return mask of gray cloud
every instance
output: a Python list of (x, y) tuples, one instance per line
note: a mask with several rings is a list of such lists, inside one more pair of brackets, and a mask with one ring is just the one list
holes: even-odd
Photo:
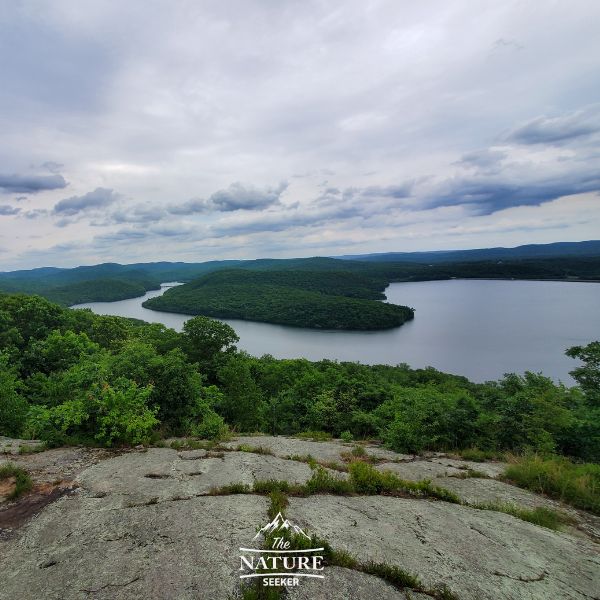
[(537, 180), (523, 181), (516, 181), (507, 174), (505, 178), (455, 178), (444, 182), (426, 204), (427, 208), (446, 206), (466, 205), (473, 209), (476, 214), (483, 215), (488, 215), (507, 208), (518, 206), (531, 206), (540, 205), (560, 197), (583, 193), (600, 191), (600, 171), (586, 174), (576, 173), (561, 177), (542, 177)]
[(280, 197), (288, 187), (288, 182), (282, 182), (276, 187), (259, 188), (235, 182), (226, 189), (215, 192), (207, 200), (193, 199), (179, 205), (173, 205), (168, 209), (171, 214), (186, 215), (216, 211), (221, 212), (231, 212), (241, 210), (247, 210), (252, 211), (261, 210), (280, 203)]
[(549, 118), (545, 116), (538, 117), (511, 131), (507, 136), (507, 140), (523, 144), (558, 144), (596, 133), (600, 131), (600, 104), (586, 109), (562, 116)]
[(46, 175), (4, 175), (0, 174), (0, 189), (8, 193), (35, 193), (48, 190), (62, 189), (66, 187), (67, 183), (61, 174)]
[[(600, 53), (600, 2), (542, 3), (536, 9), (536, 28), (519, 0), (509, 0), (493, 7), (465, 0), (406, 3), (389, 0), (347, 0), (342, 11), (326, 1), (282, 3), (253, 0), (232, 0), (228, 3), (185, 3), (185, 10), (133, 0), (125, 3), (56, 1), (4, 3), (0, 20), (0, 49), (2, 137), (0, 186), (0, 203), (23, 207), (17, 218), (0, 218), (0, 246), (11, 248), (2, 265), (32, 266), (50, 261), (153, 259), (209, 260), (237, 252), (242, 257), (317, 249), (326, 254), (337, 244), (358, 244), (353, 253), (361, 252), (552, 241), (557, 222), (569, 227), (554, 234), (567, 240), (597, 237), (596, 195), (549, 202), (561, 195), (595, 190), (600, 169), (598, 98), (600, 93), (594, 60)], [(515, 215), (527, 215), (527, 226), (543, 222), (546, 212), (554, 214), (550, 228), (521, 234)], [(90, 191), (99, 188), (120, 190), (118, 201)], [(51, 244), (80, 240), (77, 251), (60, 244), (48, 255)], [(64, 164), (76, 189), (65, 193)], [(97, 237), (89, 236), (89, 225), (102, 227)], [(288, 180), (289, 187), (261, 185)], [(13, 201), (20, 194), (29, 196), (24, 203)]]
[(475, 151), (464, 154), (456, 164), (464, 166), (469, 168), (486, 169), (497, 167), (498, 164), (507, 157), (507, 152), (499, 150), (484, 149), (484, 150)]
[(3, 216), (9, 216), (18, 214), (21, 210), (20, 208), (16, 208), (9, 205), (0, 205), (0, 215)]
[(53, 210), (53, 214), (65, 217), (73, 216), (92, 209), (100, 209), (108, 206), (117, 200), (118, 196), (112, 189), (102, 188), (96, 188), (95, 190), (80, 196), (75, 196), (62, 200), (55, 205)]

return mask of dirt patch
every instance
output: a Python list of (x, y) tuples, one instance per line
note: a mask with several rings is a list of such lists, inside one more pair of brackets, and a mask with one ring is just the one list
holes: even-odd
[(36, 485), (30, 493), (0, 509), (0, 539), (5, 539), (10, 536), (13, 532), (24, 524), (32, 517), (38, 513), (46, 506), (66, 494), (73, 492), (77, 486), (73, 481), (63, 481), (55, 485), (49, 484), (42, 484)]
[(5, 501), (14, 491), (16, 483), (16, 477), (11, 477), (0, 481), (0, 502)]

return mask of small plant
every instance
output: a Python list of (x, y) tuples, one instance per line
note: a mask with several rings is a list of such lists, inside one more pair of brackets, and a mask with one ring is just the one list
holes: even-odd
[(304, 487), (308, 494), (321, 493), (330, 493), (342, 495), (350, 494), (355, 491), (351, 482), (334, 475), (318, 464), (313, 470), (313, 474)]
[(332, 435), (330, 433), (321, 431), (307, 431), (298, 433), (292, 436), (301, 439), (306, 439), (314, 441), (328, 441), (332, 439)]
[(16, 481), (14, 482), (15, 486), (13, 491), (8, 496), (9, 499), (15, 499), (31, 490), (33, 483), (27, 471), (10, 463), (0, 466), (0, 481), (12, 478)]
[(448, 475), (452, 477), (460, 479), (476, 478), (489, 479), (489, 475), (481, 471), (474, 469), (468, 468), (463, 470), (462, 469), (460, 473)]
[(362, 566), (361, 570), (365, 572), (379, 577), (399, 588), (403, 588), (407, 587), (413, 589), (419, 589), (422, 587), (418, 577), (411, 574), (396, 566), (383, 563), (368, 562), (363, 565)]
[(271, 448), (263, 446), (252, 446), (243, 444), (237, 446), (236, 449), (238, 451), (263, 455), (272, 455), (274, 454)]
[(19, 445), (19, 455), (37, 453), (43, 452), (46, 448), (46, 444), (44, 443), (32, 446), (30, 445)]
[(352, 483), (356, 492), (369, 495), (386, 494), (396, 494), (403, 493), (408, 495), (432, 497), (441, 500), (461, 505), (461, 499), (453, 492), (444, 488), (432, 485), (429, 480), (413, 481), (404, 480), (389, 471), (378, 471), (369, 464), (361, 461), (357, 461), (350, 464), (349, 470)]
[(479, 503), (471, 506), (474, 508), (484, 510), (490, 510), (505, 513), (525, 521), (554, 530), (560, 530), (564, 524), (571, 522), (571, 519), (566, 515), (560, 512), (544, 507), (537, 507), (530, 509), (507, 503)]
[(340, 439), (345, 442), (352, 442), (354, 438), (351, 432), (347, 430), (340, 434)]
[(503, 458), (503, 454), (495, 451), (487, 451), (481, 450), (477, 448), (470, 448), (468, 449), (460, 450), (456, 452), (462, 459), (471, 461), (476, 462), (484, 462), (487, 460), (495, 460)]
[(234, 483), (218, 487), (214, 487), (209, 490), (209, 495), (216, 496), (222, 495), (243, 494), (248, 494), (253, 492), (252, 488), (250, 485), (243, 483)]
[(285, 480), (280, 480), (270, 479), (268, 480), (255, 480), (253, 487), (253, 491), (258, 494), (269, 494), (274, 491), (283, 492), (288, 493), (292, 487), (289, 482)]

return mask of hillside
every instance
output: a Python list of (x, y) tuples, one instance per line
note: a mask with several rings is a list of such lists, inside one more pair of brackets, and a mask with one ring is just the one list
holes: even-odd
[[(231, 270), (254, 272), (311, 272), (313, 280), (317, 273), (337, 273), (335, 286), (341, 285), (339, 296), (382, 299), (381, 293), (387, 283), (402, 281), (417, 281), (464, 278), (554, 279), (563, 280), (600, 280), (600, 242), (581, 242), (522, 247), (511, 249), (489, 249), (448, 252), (398, 253), (359, 256), (356, 260), (322, 257), (302, 258), (210, 261), (202, 263), (161, 262), (125, 264), (107, 263), (69, 269), (46, 267), (35, 269), (0, 273), (0, 292), (38, 294), (66, 306), (84, 302), (119, 300), (139, 296), (167, 281), (190, 282), (200, 277), (220, 271)], [(306, 280), (296, 287), (311, 291), (311, 285)], [(368, 284), (369, 294), (357, 290), (365, 286), (365, 278), (373, 282)], [(341, 273), (346, 277), (346, 284), (341, 284)], [(326, 294), (325, 289), (314, 290)]]
[(341, 259), (374, 262), (398, 262), (439, 263), (490, 260), (518, 260), (536, 258), (576, 257), (600, 257), (600, 240), (578, 242), (559, 242), (547, 244), (532, 244), (509, 248), (500, 247), (479, 249), (419, 252), (395, 252), (347, 255), (336, 257)]

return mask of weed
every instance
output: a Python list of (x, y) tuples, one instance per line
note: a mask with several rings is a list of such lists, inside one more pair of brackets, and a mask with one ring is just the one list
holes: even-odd
[(272, 455), (274, 454), (271, 448), (263, 446), (252, 446), (244, 444), (236, 446), (236, 450), (238, 451), (258, 454), (265, 455)]
[(37, 453), (42, 452), (46, 450), (46, 444), (42, 443), (34, 446), (26, 445), (19, 445), (19, 455), (26, 454)]
[(301, 439), (306, 439), (314, 441), (328, 441), (332, 439), (332, 435), (329, 433), (321, 431), (304, 431), (306, 432), (301, 432), (294, 435), (293, 437)]
[(250, 485), (243, 483), (234, 483), (226, 485), (219, 487), (214, 487), (209, 490), (209, 495), (214, 496), (224, 495), (243, 494), (247, 494), (252, 493), (253, 489)]
[(355, 491), (351, 482), (334, 475), (318, 464), (313, 470), (313, 474), (304, 487), (308, 494), (323, 493), (330, 493), (342, 495), (350, 494)]
[(588, 463), (576, 464), (565, 458), (559, 457), (548, 458), (537, 455), (530, 455), (522, 457), (513, 457), (514, 464), (510, 465), (504, 472), (504, 478), (519, 486), (539, 493), (543, 493), (582, 509), (591, 511), (596, 514), (600, 514), (600, 465)]
[(566, 515), (560, 512), (544, 507), (537, 507), (530, 509), (507, 503), (481, 503), (472, 505), (473, 508), (484, 510), (491, 510), (508, 514), (527, 522), (554, 530), (560, 530), (565, 523), (571, 522), (571, 519)]
[(8, 462), (7, 464), (0, 466), (0, 481), (5, 479), (14, 478), (15, 480), (15, 487), (8, 497), (10, 499), (15, 499), (29, 491), (33, 487), (33, 483), (27, 471)]
[(349, 431), (345, 431), (340, 434), (340, 439), (345, 442), (350, 442), (354, 440), (352, 433)]
[(403, 588), (407, 587), (413, 589), (419, 589), (422, 587), (421, 583), (417, 577), (396, 566), (383, 563), (367, 562), (361, 566), (361, 570), (365, 572), (379, 577), (399, 588)]
[(469, 460), (475, 462), (484, 462), (487, 460), (503, 459), (504, 457), (503, 453), (501, 453), (494, 451), (489, 451), (481, 450), (477, 448), (470, 448), (468, 449), (460, 450), (455, 453), (465, 460)]
[(453, 492), (444, 488), (432, 485), (429, 480), (415, 481), (404, 480), (389, 471), (379, 472), (369, 464), (359, 461), (350, 464), (349, 470), (352, 484), (356, 492), (369, 495), (403, 493), (414, 496), (421, 496), (432, 497), (451, 503), (461, 504), (460, 498)]

